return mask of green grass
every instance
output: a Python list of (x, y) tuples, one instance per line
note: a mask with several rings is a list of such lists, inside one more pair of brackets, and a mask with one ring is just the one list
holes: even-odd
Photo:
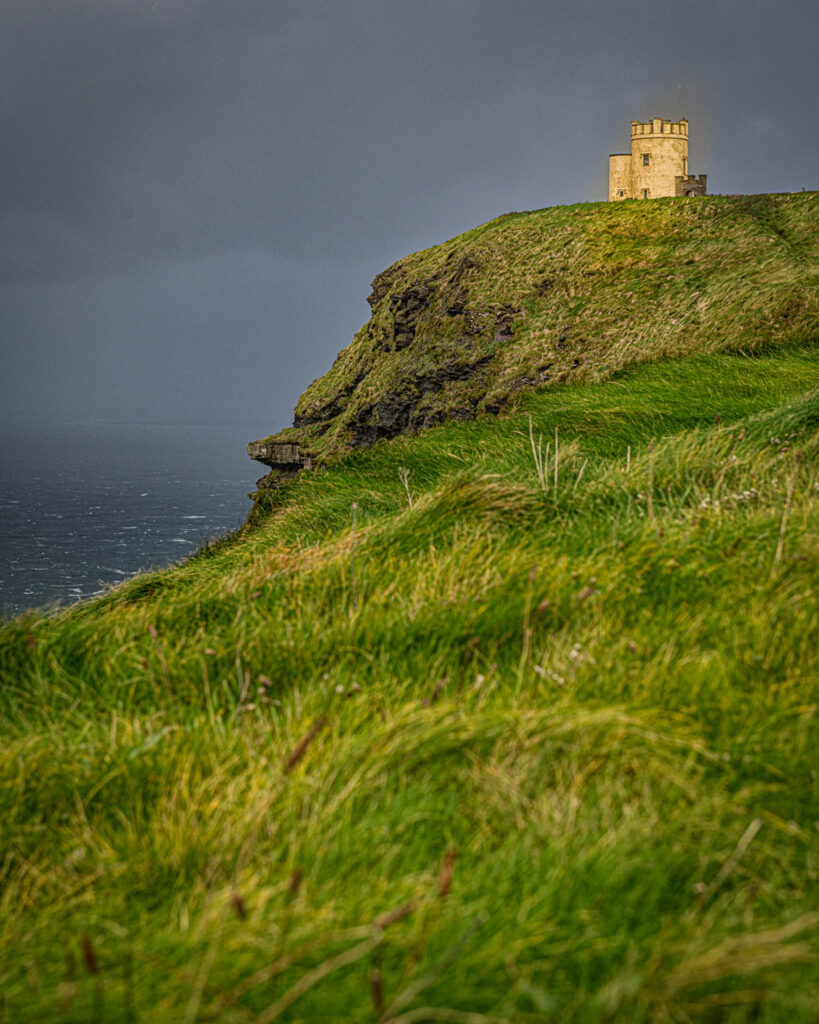
[[(96, 600), (55, 614), (23, 616), (0, 631), (0, 1021), (450, 1022), (809, 1022), (819, 1013), (817, 731), (819, 359), (815, 345), (785, 345), (750, 355), (719, 353), (628, 367), (605, 381), (528, 393), (515, 415), (447, 425), (352, 453), (268, 496), (252, 527), (174, 568), (142, 575)], [(536, 446), (559, 441), (558, 487), (539, 485), (530, 443), (529, 414)], [(407, 468), (412, 507), (398, 473)]]
[[(819, 192), (777, 195), (704, 197), (691, 202), (674, 199), (618, 203), (589, 203), (507, 215), (451, 240), (401, 260), (376, 277), (370, 299), (372, 315), (328, 372), (308, 387), (297, 404), (295, 424), (274, 438), (301, 444), (304, 453), (327, 459), (356, 444), (452, 419), (464, 419), (518, 408), (521, 397), (534, 387), (603, 380), (622, 368), (659, 359), (723, 351), (757, 352), (814, 339), (819, 308)], [(424, 289), (413, 313), (414, 336), (401, 333), (403, 295)]]

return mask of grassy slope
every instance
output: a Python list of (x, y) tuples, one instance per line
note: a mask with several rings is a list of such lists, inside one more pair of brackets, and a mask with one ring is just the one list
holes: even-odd
[(372, 316), (328, 372), (307, 389), (297, 405), (295, 425), (275, 438), (300, 442), (307, 453), (323, 457), (355, 444), (437, 422), (513, 407), (521, 392), (539, 383), (598, 380), (629, 364), (699, 352), (742, 349), (747, 352), (812, 336), (819, 313), (819, 193), (708, 198), (690, 204), (673, 200), (587, 204), (506, 215), (454, 239), (399, 261), (373, 281)]
[[(393, 1021), (812, 1021), (817, 1016), (817, 652), (819, 532), (819, 352), (814, 344), (786, 344), (775, 333), (756, 356), (718, 351), (630, 367), (605, 380), (527, 394), (517, 415), (447, 425), (353, 453), (275, 493), (278, 510), (254, 528), (173, 568), (137, 577), (100, 599), (54, 615), (19, 618), (0, 633), (0, 1021), (375, 1021), (386, 1015)], [(535, 444), (560, 444), (558, 486), (538, 482), (529, 437), (530, 413)], [(408, 469), (411, 507), (398, 470)]]

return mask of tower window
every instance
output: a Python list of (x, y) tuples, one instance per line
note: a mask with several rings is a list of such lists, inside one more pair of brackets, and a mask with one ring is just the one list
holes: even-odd
[(619, 189), (619, 196), (622, 197), (625, 195), (625, 191), (621, 189), (620, 191)]
[(650, 161), (650, 156), (648, 153), (644, 153), (643, 156), (643, 164), (644, 166), (648, 166)]
[(648, 189), (643, 189), (642, 192), (642, 197), (645, 199), (649, 198), (648, 197)]

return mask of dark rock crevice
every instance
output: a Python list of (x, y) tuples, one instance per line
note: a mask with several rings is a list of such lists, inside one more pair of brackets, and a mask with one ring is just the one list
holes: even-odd
[(469, 364), (451, 364), (440, 367), (433, 373), (416, 377), (409, 389), (389, 393), (378, 401), (360, 409), (351, 423), (351, 447), (367, 446), (380, 439), (391, 438), (403, 433), (415, 432), (448, 419), (466, 419), (474, 416), (474, 410), (466, 408), (450, 411), (425, 409), (421, 407), (421, 401), (426, 395), (440, 391), (450, 383), (468, 380), (477, 374), (484, 365), (493, 358), (489, 355)]
[(414, 339), (419, 318), (430, 305), (433, 297), (433, 289), (426, 283), (412, 285), (391, 296), (389, 306), (393, 319), (393, 346), (396, 351), (400, 351), (410, 345)]
[(517, 312), (512, 306), (504, 306), (494, 312), (494, 319), (495, 331), (493, 340), (497, 344), (508, 341), (513, 335), (514, 320)]

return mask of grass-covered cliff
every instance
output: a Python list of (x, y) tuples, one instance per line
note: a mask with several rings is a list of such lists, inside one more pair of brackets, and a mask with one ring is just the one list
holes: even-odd
[[(327, 460), (327, 471), (298, 474), (249, 530), (172, 568), (142, 575), (99, 599), (56, 614), (25, 616), (0, 631), (0, 1021), (433, 1022), (809, 1022), (819, 1011), (819, 793), (817, 788), (819, 567), (819, 336), (817, 258), (819, 198), (796, 196), (603, 206), (508, 217), (481, 231), (576, 218), (623, 262), (620, 280), (601, 271), (582, 308), (540, 323), (554, 365), (544, 386), (510, 387), (542, 362), (532, 312), (516, 313), (509, 337), (475, 333), (475, 353), (490, 352), (503, 400), (480, 396), (478, 371), (426, 395), (442, 411), (470, 401), (469, 418), (349, 451), (371, 374), (406, 384), (413, 347), (426, 337), (428, 366), (440, 330), (441, 366), (451, 365), (446, 333), (461, 314), (426, 306), (409, 345), (369, 353), (370, 371), (342, 401), (341, 379), (369, 329), (300, 403), (300, 441)], [(513, 261), (506, 248), (501, 271), (474, 275), (465, 309), (515, 304)], [(657, 249), (689, 330), (662, 334), (660, 277), (627, 269)], [(564, 354), (559, 334), (617, 301), (633, 308), (603, 347), (589, 328)], [(690, 217), (709, 225), (707, 208), (735, 211), (702, 235), (724, 258), (701, 267)], [(419, 280), (401, 269), (447, 258), (446, 244), (392, 270), (398, 294)], [(605, 225), (645, 212), (642, 236), (607, 238)], [(318, 413), (334, 394), (338, 408), (322, 433)], [(578, 358), (586, 379), (557, 379)], [(520, 241), (520, 280), (535, 260)], [(722, 309), (723, 332), (699, 330)], [(451, 342), (467, 362), (471, 351), (460, 332)], [(382, 295), (373, 321), (390, 327)], [(486, 415), (497, 400), (507, 414)]]
[(807, 336), (814, 330), (817, 315), (818, 193), (801, 194), (713, 197), (682, 205), (678, 200), (586, 204), (505, 215), (457, 238), (401, 260), (375, 278), (369, 300), (373, 315), (327, 373), (308, 387), (296, 406), (294, 427), (262, 441), (300, 444), (303, 454), (317, 458), (452, 419), (464, 419), (509, 408), (521, 391), (541, 385), (600, 380), (628, 364), (698, 352), (753, 350)]

